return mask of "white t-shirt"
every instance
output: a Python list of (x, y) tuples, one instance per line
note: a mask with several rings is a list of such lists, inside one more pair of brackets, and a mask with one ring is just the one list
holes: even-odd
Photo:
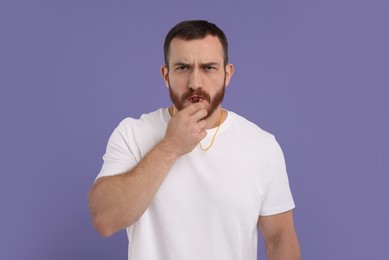
[[(137, 222), (127, 228), (129, 243), (128, 260), (256, 260), (257, 256), (258, 217), (276, 214), (293, 209), (295, 205), (290, 190), (282, 151), (273, 136), (235, 113), (228, 111), (228, 116), (221, 126), (211, 149), (205, 152), (200, 149), (199, 145), (191, 152), (179, 158), (169, 172), (148, 208)], [(167, 109), (161, 109), (145, 115), (138, 119), (125, 118), (114, 131), (110, 138), (104, 158), (104, 163), (98, 177), (113, 175), (126, 172), (133, 168), (164, 136), (170, 116)], [(207, 130), (207, 136), (202, 142), (203, 147), (209, 146), (216, 129)]]

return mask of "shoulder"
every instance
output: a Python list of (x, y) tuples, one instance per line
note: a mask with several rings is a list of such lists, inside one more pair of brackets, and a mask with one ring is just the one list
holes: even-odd
[(159, 137), (165, 131), (169, 118), (169, 116), (166, 109), (159, 109), (150, 113), (144, 114), (139, 118), (128, 117), (122, 120), (115, 129), (113, 132), (119, 135), (126, 140), (147, 137), (154, 137), (152, 136)]
[(128, 117), (123, 119), (119, 124), (117, 128), (122, 130), (127, 129), (141, 128), (167, 124), (166, 109), (160, 109), (146, 114), (142, 114), (140, 118), (136, 118)]
[(250, 138), (258, 139), (263, 141), (267, 140), (270, 141), (274, 141), (275, 138), (274, 135), (263, 129), (259, 126), (253, 122), (249, 120), (244, 117), (233, 112), (229, 112), (232, 118), (233, 122), (232, 124), (234, 128), (238, 130), (241, 134)]
[(162, 139), (166, 130), (168, 119), (169, 121), (169, 115), (166, 109), (161, 109), (147, 114), (143, 114), (140, 118), (135, 118), (127, 117), (120, 122), (113, 132), (110, 138), (109, 143), (116, 147), (120, 147), (120, 149), (129, 149), (134, 156), (139, 159), (153, 147), (156, 143)]
[(234, 133), (233, 139), (238, 143), (240, 147), (244, 147), (248, 150), (257, 155), (260, 154), (263, 158), (267, 158), (269, 161), (273, 161), (278, 149), (280, 149), (278, 142), (273, 134), (263, 129), (259, 126), (253, 122), (233, 112), (230, 112), (232, 121), (231, 125), (232, 133)]

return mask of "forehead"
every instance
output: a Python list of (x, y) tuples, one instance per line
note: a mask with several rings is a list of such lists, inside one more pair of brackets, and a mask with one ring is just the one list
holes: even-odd
[(216, 36), (209, 35), (202, 39), (186, 40), (178, 38), (173, 38), (170, 44), (169, 51), (169, 63), (172, 64), (176, 62), (185, 62), (189, 63), (198, 62), (211, 62), (222, 63), (224, 57), (223, 48), (219, 40)]

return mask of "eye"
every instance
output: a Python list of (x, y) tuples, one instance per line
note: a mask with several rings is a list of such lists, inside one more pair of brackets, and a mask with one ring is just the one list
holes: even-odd
[(213, 71), (218, 69), (214, 66), (207, 66), (204, 68), (208, 71)]
[(174, 70), (179, 71), (185, 71), (189, 69), (189, 67), (187, 66), (183, 66), (185, 65), (176, 67), (176, 69)]

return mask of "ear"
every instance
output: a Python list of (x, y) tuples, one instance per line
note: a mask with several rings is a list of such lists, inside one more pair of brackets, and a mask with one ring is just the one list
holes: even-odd
[(225, 83), (226, 88), (229, 84), (232, 76), (234, 72), (234, 66), (231, 64), (227, 64), (225, 68), (226, 75), (225, 82)]
[(167, 87), (169, 87), (168, 82), (168, 69), (166, 65), (162, 65), (164, 66), (161, 66), (161, 74), (163, 79), (166, 86)]

